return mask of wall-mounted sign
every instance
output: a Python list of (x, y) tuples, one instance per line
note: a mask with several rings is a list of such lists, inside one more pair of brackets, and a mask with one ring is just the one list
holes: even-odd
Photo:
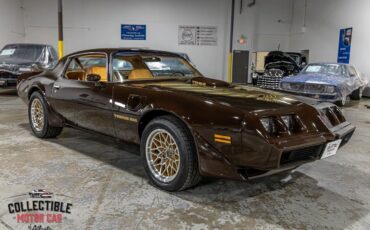
[(347, 28), (345, 29), (341, 29), (340, 32), (339, 44), (338, 57), (338, 63), (350, 64), (350, 58), (351, 48), (352, 38), (353, 28)]
[(124, 40), (146, 40), (146, 25), (138, 25), (126, 24), (122, 24), (121, 27), (121, 39)]
[(179, 26), (178, 31), (178, 44), (181, 45), (185, 45), (204, 46), (217, 46), (217, 27), (215, 26)]

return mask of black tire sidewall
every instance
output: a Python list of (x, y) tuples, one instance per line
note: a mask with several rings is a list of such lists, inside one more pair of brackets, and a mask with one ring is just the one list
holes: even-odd
[(362, 97), (362, 90), (363, 89), (359, 88), (352, 93), (352, 97), (350, 97), (354, 100), (360, 100)]
[[(42, 95), (38, 92), (34, 92), (31, 96), (29, 101), (28, 112), (30, 126), (32, 130), (35, 135), (36, 136), (40, 138), (44, 137), (46, 135), (48, 128), (48, 107)], [(34, 127), (32, 122), (31, 113), (31, 108), (32, 102), (36, 99), (40, 100), (41, 103), (43, 108), (44, 116), (44, 126), (42, 130), (41, 131), (37, 131)]]
[[(180, 129), (170, 121), (165, 119), (156, 119), (150, 123), (145, 129), (142, 136), (141, 141), (140, 149), (143, 162), (146, 173), (152, 182), (158, 187), (167, 191), (178, 191), (183, 187), (186, 182), (189, 175), (189, 166), (195, 158), (190, 155), (194, 153), (188, 150), (191, 149), (188, 145), (192, 145), (192, 143), (186, 143), (189, 141), (183, 140), (180, 137), (187, 135), (189, 135), (183, 132), (185, 131)], [(149, 168), (146, 157), (146, 143), (149, 136), (155, 129), (163, 129), (170, 133), (178, 146), (180, 154), (180, 168), (178, 173), (175, 179), (168, 183), (161, 182), (152, 174)]]
[(339, 101), (336, 102), (337, 105), (342, 107), (346, 105), (350, 100), (350, 96), (346, 96), (345, 100), (344, 101), (343, 103), (343, 99), (345, 98), (343, 98)]

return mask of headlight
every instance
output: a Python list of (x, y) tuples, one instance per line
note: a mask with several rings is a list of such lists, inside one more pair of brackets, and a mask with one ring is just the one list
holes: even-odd
[(293, 122), (294, 124), (293, 116), (291, 115), (284, 115), (286, 116), (281, 116), (281, 118), (288, 129), (290, 131), (292, 131), (294, 127), (294, 126)]
[(277, 130), (276, 126), (274, 122), (273, 118), (269, 117), (270, 118), (264, 118), (260, 119), (261, 123), (267, 132), (271, 135), (271, 134), (275, 134)]
[(281, 84), (281, 88), (289, 90), (291, 89), (291, 84), (289, 83), (284, 82)]
[(18, 69), (20, 70), (18, 71), (23, 72), (32, 72), (34, 69), (31, 67), (22, 67)]
[(336, 87), (334, 86), (326, 86), (326, 91), (327, 93), (331, 93), (331, 94), (336, 92)]

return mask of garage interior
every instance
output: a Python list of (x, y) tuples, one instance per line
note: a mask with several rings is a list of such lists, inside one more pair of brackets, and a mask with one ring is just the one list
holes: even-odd
[[(364, 92), (364, 96), (360, 101), (353, 100), (341, 108), (347, 120), (357, 127), (351, 141), (335, 156), (298, 167), (289, 177), (271, 176), (244, 182), (206, 178), (197, 187), (179, 192), (170, 193), (157, 189), (149, 183), (141, 163), (139, 146), (115, 141), (109, 138), (72, 129), (65, 129), (59, 138), (42, 140), (32, 135), (28, 120), (27, 109), (14, 90), (0, 89), (0, 216), (0, 229), (26, 229), (29, 224), (18, 224), (7, 210), (10, 197), (41, 188), (65, 195), (65, 199), (73, 203), (73, 213), (67, 216), (62, 225), (51, 225), (58, 229), (370, 229), (370, 122), (368, 88)], [(63, 12), (64, 54), (87, 49), (117, 47), (144, 48), (186, 53), (204, 76), (220, 80), (252, 85), (252, 77), (257, 55), (277, 50), (304, 53), (308, 63), (337, 62), (339, 30), (343, 28), (353, 28), (351, 63), (370, 81), (370, 67), (367, 55), (370, 45), (369, 23), (366, 19), (370, 8), (370, 1), (360, 0), (355, 2), (342, 0), (234, 0), (234, 11), (230, 0), (189, 0), (185, 1), (145, 0), (88, 0), (63, 0)], [(0, 47), (13, 43), (37, 43), (50, 44), (58, 51), (58, 0), (0, 0)], [(180, 45), (179, 26), (215, 26), (217, 41), (209, 45)], [(135, 24), (146, 25), (146, 40), (121, 40), (121, 24)], [(244, 69), (242, 78), (237, 68)], [(234, 58), (230, 63), (230, 52)]]

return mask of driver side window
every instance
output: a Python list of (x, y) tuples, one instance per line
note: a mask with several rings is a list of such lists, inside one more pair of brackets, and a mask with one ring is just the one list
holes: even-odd
[(75, 57), (71, 59), (66, 70), (65, 74), (65, 78), (70, 79), (68, 80), (88, 81), (88, 76), (93, 76), (91, 75), (99, 76), (101, 82), (107, 82), (108, 80), (107, 63), (107, 59), (105, 55), (101, 54), (89, 54)]

